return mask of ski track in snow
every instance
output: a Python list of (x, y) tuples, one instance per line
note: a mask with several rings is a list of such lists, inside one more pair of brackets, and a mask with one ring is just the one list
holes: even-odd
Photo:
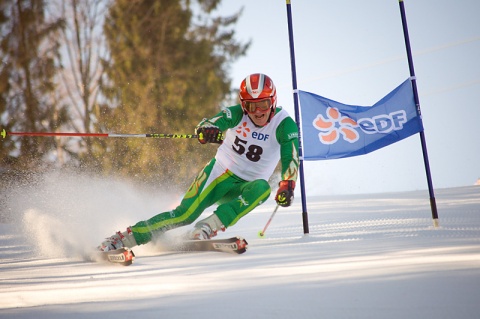
[[(32, 201), (17, 223), (0, 223), (0, 318), (157, 318), (161, 317), (180, 318), (200, 317), (221, 318), (478, 318), (480, 308), (480, 186), (436, 190), (440, 227), (433, 227), (428, 192), (423, 191), (400, 193), (307, 198), (310, 234), (303, 234), (300, 198), (292, 207), (279, 209), (263, 238), (257, 237), (273, 211), (275, 203), (269, 202), (256, 209), (219, 237), (242, 236), (249, 241), (249, 250), (243, 256), (212, 252), (200, 253), (163, 252), (161, 243), (137, 247), (135, 264), (128, 267), (87, 262), (82, 260), (88, 249), (115, 231), (104, 217), (87, 214), (82, 221), (82, 212), (72, 209), (67, 216), (60, 212), (68, 202), (82, 201), (82, 211), (96, 205), (87, 201), (95, 188), (83, 193), (76, 189), (77, 198), (61, 198), (61, 208)], [(130, 192), (128, 197), (111, 199), (114, 210), (104, 203), (102, 215), (120, 217), (113, 227), (124, 227), (139, 218), (116, 210), (124, 204), (130, 208), (138, 203), (144, 218), (150, 217), (148, 211), (162, 209), (157, 198)], [(183, 232), (189, 228), (185, 227), (169, 232), (167, 239)], [(98, 218), (98, 224), (90, 226)]]

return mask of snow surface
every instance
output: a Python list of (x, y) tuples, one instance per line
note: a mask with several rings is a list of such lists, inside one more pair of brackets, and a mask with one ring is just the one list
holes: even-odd
[[(196, 253), (161, 252), (161, 246), (153, 244), (137, 247), (135, 263), (128, 267), (88, 262), (79, 257), (86, 246), (90, 247), (115, 231), (175, 204), (174, 196), (159, 198), (158, 194), (136, 191), (123, 183), (85, 180), (75, 178), (62, 184), (45, 182), (28, 195), (20, 192), (9, 197), (9, 204), (16, 203), (23, 213), (11, 222), (0, 224), (0, 318), (247, 318), (473, 318), (480, 318), (480, 186), (436, 190), (440, 227), (433, 227), (428, 192), (424, 191), (379, 194), (308, 198), (309, 235), (303, 235), (300, 198), (289, 208), (280, 208), (262, 239), (257, 237), (273, 211), (274, 201), (264, 204), (220, 236), (243, 235), (249, 242), (249, 249), (243, 256), (212, 252)], [(183, 228), (170, 232), (175, 235), (188, 229)]]

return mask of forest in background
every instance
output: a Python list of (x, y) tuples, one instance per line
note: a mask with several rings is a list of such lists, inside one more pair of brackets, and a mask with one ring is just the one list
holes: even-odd
[[(158, 0), (154, 1), (128, 0), (0, 0), (0, 127), (8, 132), (128, 133), (134, 134), (161, 133), (190, 134), (201, 119), (215, 114), (225, 106), (237, 104), (237, 96), (229, 75), (229, 68), (233, 62), (246, 54), (250, 43), (241, 43), (235, 39), (234, 27), (242, 11), (227, 17), (214, 16), (214, 11), (222, 0)], [(101, 176), (114, 176), (148, 184), (186, 187), (196, 173), (214, 153), (216, 148), (212, 145), (200, 146), (196, 140), (119, 138), (33, 137), (8, 136), (0, 142), (1, 175), (6, 176), (27, 176), (48, 170), (75, 170)]]

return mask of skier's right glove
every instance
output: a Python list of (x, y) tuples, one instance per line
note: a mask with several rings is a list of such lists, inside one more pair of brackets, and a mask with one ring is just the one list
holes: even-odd
[(221, 144), (223, 141), (223, 137), (222, 133), (218, 127), (209, 123), (205, 123), (200, 126), (196, 128), (196, 134), (198, 135), (198, 139), (201, 144), (212, 143), (216, 143)]
[(279, 188), (275, 197), (277, 204), (283, 207), (287, 207), (290, 206), (293, 201), (294, 197), (294, 195), (295, 181), (291, 180), (284, 180), (279, 182)]

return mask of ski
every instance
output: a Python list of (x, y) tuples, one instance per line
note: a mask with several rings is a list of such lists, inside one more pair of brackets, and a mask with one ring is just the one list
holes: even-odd
[(247, 241), (244, 238), (236, 236), (234, 237), (223, 239), (197, 240), (189, 240), (183, 241), (173, 246), (171, 250), (180, 251), (208, 251), (223, 252), (235, 254), (241, 254), (246, 252), (248, 245)]
[[(185, 240), (177, 243), (169, 247), (168, 250), (182, 252), (192, 252), (211, 251), (235, 254), (241, 254), (246, 252), (248, 245), (247, 241), (243, 238), (238, 236), (224, 239), (200, 240)], [(98, 262), (104, 262), (128, 266), (132, 264), (135, 259), (135, 255), (131, 249), (124, 248), (114, 250), (105, 252), (98, 251), (87, 260)]]

